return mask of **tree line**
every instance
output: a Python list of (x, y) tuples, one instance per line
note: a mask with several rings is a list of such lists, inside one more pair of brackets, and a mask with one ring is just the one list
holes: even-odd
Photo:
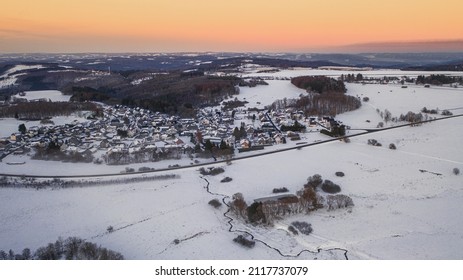
[(34, 253), (28, 248), (24, 248), (20, 253), (16, 253), (11, 249), (7, 252), (0, 250), (0, 260), (122, 260), (124, 259), (123, 255), (119, 253), (100, 246), (94, 243), (89, 242), (77, 237), (70, 237), (64, 240), (60, 238), (53, 243), (48, 243), (48, 245), (38, 248)]
[(357, 98), (353, 96), (343, 95), (345, 94), (326, 93), (328, 94), (310, 94), (306, 96), (302, 96), (297, 99), (287, 99), (274, 101), (271, 106), (273, 110), (284, 109), (291, 107), (304, 112), (305, 116), (335, 116), (342, 113), (358, 109), (361, 105), (361, 101)]
[(67, 116), (79, 111), (91, 111), (95, 113), (93, 114), (100, 117), (103, 113), (101, 107), (94, 103), (86, 102), (25, 102), (14, 105), (5, 107), (0, 107), (0, 117), (7, 118), (13, 118), (31, 120), (38, 120), (51, 117), (58, 116)]
[(416, 80), (416, 84), (424, 84), (439, 85), (455, 83), (463, 83), (463, 77), (447, 76), (448, 75), (438, 74), (432, 74), (428, 76), (423, 75), (419, 75)]
[(347, 90), (343, 81), (328, 77), (324, 76), (300, 76), (291, 79), (291, 83), (297, 87), (303, 89), (307, 90), (307, 92), (313, 92), (321, 94), (330, 93), (345, 93)]

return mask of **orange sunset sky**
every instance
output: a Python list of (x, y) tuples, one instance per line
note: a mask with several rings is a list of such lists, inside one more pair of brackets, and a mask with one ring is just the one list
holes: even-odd
[(169, 52), (192, 51), (258, 51), (269, 52), (292, 51), (326, 51), (336, 47), (368, 43), (398, 42), (459, 41), (463, 40), (463, 0), (304, 0), (160, 0), (21, 0), (2, 0), (0, 7), (0, 53), (29, 52)]

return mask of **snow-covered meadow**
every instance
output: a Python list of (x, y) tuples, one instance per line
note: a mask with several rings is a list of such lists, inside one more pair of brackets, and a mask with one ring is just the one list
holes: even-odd
[[(348, 259), (463, 259), (463, 221), (459, 213), (463, 200), (463, 177), (452, 173), (453, 168), (463, 169), (463, 150), (460, 143), (463, 138), (463, 119), (458, 117), (411, 127), (404, 127), (351, 138), (351, 143), (333, 142), (264, 156), (233, 161), (231, 165), (221, 164), (226, 173), (202, 178), (196, 167), (166, 172), (179, 178), (135, 183), (111, 184), (88, 187), (63, 189), (0, 189), (0, 249), (20, 251), (26, 247), (36, 249), (60, 237), (77, 236), (120, 252), (128, 259), (342, 259), (346, 250)], [(273, 188), (287, 187), (292, 194), (302, 188), (308, 177), (317, 173), (340, 185), (343, 193), (353, 198), (354, 208), (329, 211), (323, 208), (306, 215), (296, 215), (276, 222), (274, 227), (254, 227), (237, 220), (230, 221), (224, 214), (228, 209), (224, 204), (217, 210), (207, 203), (214, 198), (227, 201), (234, 193), (241, 192), (249, 205), (255, 199), (271, 195)], [(374, 128), (381, 119), (376, 109), (391, 111), (393, 116), (410, 111), (417, 112), (422, 108), (452, 109), (453, 114), (463, 113), (463, 89), (414, 87), (402, 88), (397, 85), (370, 85), (348, 84), (348, 94), (369, 97), (359, 110), (339, 115), (339, 119), (353, 128)], [(274, 80), (265, 86), (242, 90), (239, 97), (249, 101), (248, 107), (254, 107), (259, 101), (262, 105), (269, 104), (275, 98), (293, 98), (304, 92), (285, 81)], [(37, 170), (54, 170), (54, 174), (80, 174), (113, 171), (117, 174), (122, 167), (102, 167), (91, 164), (76, 165), (48, 162)], [(259, 241), (253, 249), (244, 248), (232, 241), (238, 234), (237, 230), (248, 231)], [(292, 221), (304, 221), (312, 224), (313, 233), (308, 236), (291, 234), (287, 229)], [(32, 168), (39, 168), (38, 162), (8, 167), (3, 161), (0, 165), (1, 172), (16, 170), (17, 174), (37, 173)], [(371, 137), (382, 143), (382, 148), (366, 145)], [(233, 181), (226, 183), (220, 182), (226, 175)], [(345, 177), (335, 177), (337, 171), (345, 172)], [(389, 143), (395, 143), (397, 150), (388, 149)], [(110, 233), (106, 230), (110, 225), (115, 229)], [(301, 75), (289, 72), (283, 75)], [(307, 75), (316, 73), (304, 70)]]
[(18, 94), (13, 96), (15, 98), (23, 98), (28, 100), (29, 101), (33, 100), (46, 99), (47, 101), (56, 102), (66, 102), (70, 100), (71, 96), (69, 95), (65, 95), (61, 92), (57, 90), (42, 90), (38, 91), (25, 91), (22, 95)]

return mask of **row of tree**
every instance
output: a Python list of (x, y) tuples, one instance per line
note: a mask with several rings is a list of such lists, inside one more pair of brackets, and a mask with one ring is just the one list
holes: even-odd
[(109, 152), (103, 156), (103, 160), (109, 165), (119, 165), (136, 163), (149, 162), (154, 162), (167, 159), (181, 159), (184, 153), (191, 153), (192, 150), (179, 147), (174, 147), (169, 149), (161, 148), (145, 148), (129, 153), (128, 149), (121, 151), (113, 151)]
[(296, 87), (307, 90), (307, 92), (312, 92), (321, 94), (330, 93), (345, 93), (347, 90), (343, 81), (328, 77), (324, 76), (300, 76), (291, 79), (291, 83), (295, 85)]
[(291, 107), (304, 112), (305, 116), (335, 116), (342, 113), (358, 109), (361, 105), (361, 101), (355, 97), (342, 94), (335, 94), (310, 94), (307, 96), (302, 96), (298, 99), (282, 100), (278, 100), (271, 104), (272, 109), (276, 110)]
[(83, 103), (77, 102), (25, 102), (14, 105), (5, 107), (0, 107), (0, 117), (6, 118), (7, 117), (12, 118), (32, 120), (38, 120), (51, 117), (58, 116), (67, 116), (73, 113), (80, 111), (92, 111), (95, 116), (102, 116), (103, 112), (100, 106), (94, 103), (84, 102)]
[(463, 77), (450, 76), (441, 74), (432, 74), (428, 76), (420, 75), (419, 75), (416, 80), (416, 84), (424, 84), (439, 85), (457, 83), (463, 84)]
[(359, 73), (357, 75), (353, 74), (349, 74), (345, 75), (343, 73), (340, 77), (341, 82), (342, 81), (349, 82), (359, 82), (364, 80), (363, 74)]
[(97, 244), (89, 242), (77, 237), (70, 237), (64, 240), (60, 238), (58, 240), (43, 247), (38, 248), (34, 253), (28, 248), (23, 249), (22, 252), (17, 254), (12, 249), (7, 253), (0, 249), (0, 260), (76, 260), (123, 260), (124, 258), (122, 254), (97, 245)]

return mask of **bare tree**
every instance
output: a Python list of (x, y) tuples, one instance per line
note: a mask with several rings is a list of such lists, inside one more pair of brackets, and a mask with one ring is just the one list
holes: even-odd
[(230, 204), (230, 209), (237, 215), (241, 215), (244, 219), (246, 216), (246, 214), (247, 204), (244, 199), (244, 197), (242, 193), (235, 193), (232, 197), (232, 201)]
[(386, 123), (390, 121), (392, 117), (392, 115), (390, 111), (389, 110), (385, 109), (384, 114), (384, 120)]

